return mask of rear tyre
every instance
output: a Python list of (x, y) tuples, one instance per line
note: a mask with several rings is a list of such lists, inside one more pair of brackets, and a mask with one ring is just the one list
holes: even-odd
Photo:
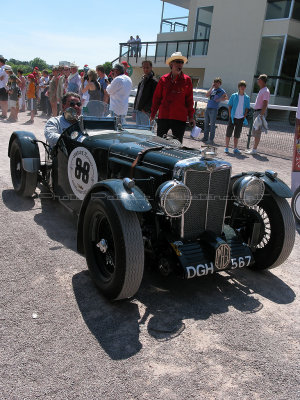
[(298, 188), (295, 192), (292, 198), (292, 200), (291, 205), (294, 216), (297, 223), (300, 223), (300, 187), (298, 187)]
[(291, 209), (286, 199), (277, 196), (273, 194), (266, 194), (258, 205), (252, 208), (253, 211), (257, 213), (258, 221), (260, 221), (262, 225), (261, 234), (256, 250), (253, 254), (255, 262), (250, 268), (257, 270), (269, 269), (281, 265), (289, 256), (293, 248), (295, 239), (295, 223)]
[(10, 157), (10, 165), (11, 177), (14, 189), (19, 195), (26, 197), (31, 197), (35, 191), (37, 185), (37, 181), (38, 177), (37, 172), (33, 173), (30, 173), (24, 170), (22, 164), (22, 154), (21, 149), (17, 141), (18, 140), (14, 140), (11, 146)]
[(109, 194), (105, 192), (97, 193), (97, 198), (92, 198), (89, 204), (84, 218), (83, 235), (83, 239), (86, 258), (91, 277), (96, 285), (105, 296), (110, 299), (117, 300), (128, 298), (133, 296), (139, 289), (143, 275), (144, 267), (144, 248), (141, 229), (136, 213), (128, 211), (123, 207), (119, 200), (109, 198)]

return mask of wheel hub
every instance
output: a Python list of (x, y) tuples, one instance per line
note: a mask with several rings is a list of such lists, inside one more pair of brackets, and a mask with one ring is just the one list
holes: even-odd
[(101, 252), (105, 254), (107, 252), (108, 248), (108, 244), (106, 240), (105, 239), (101, 239), (99, 243), (95, 246), (99, 248)]

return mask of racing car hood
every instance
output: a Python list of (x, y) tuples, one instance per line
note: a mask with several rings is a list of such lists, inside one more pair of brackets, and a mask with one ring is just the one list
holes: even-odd
[[(139, 131), (139, 133), (133, 133), (133, 130), (119, 131), (115, 131), (109, 130), (105, 131), (101, 130), (97, 131), (88, 132), (89, 136), (84, 141), (85, 146), (95, 151), (97, 149), (106, 149), (108, 153), (108, 158), (112, 158), (121, 160), (132, 163), (142, 153), (142, 160), (140, 164), (150, 166), (155, 169), (174, 171), (175, 165), (182, 161), (192, 159), (199, 164), (199, 168), (207, 169), (207, 162), (205, 162), (203, 155), (200, 150), (185, 147), (180, 145), (177, 141), (167, 140), (154, 135), (148, 131)], [(216, 157), (214, 162), (221, 163)]]

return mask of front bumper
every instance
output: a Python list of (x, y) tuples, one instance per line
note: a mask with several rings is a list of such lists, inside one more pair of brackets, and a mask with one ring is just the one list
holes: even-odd
[(215, 242), (203, 239), (192, 243), (172, 242), (171, 246), (177, 257), (184, 280), (196, 277), (203, 276), (226, 270), (231, 270), (252, 265), (254, 261), (253, 255), (250, 248), (237, 237), (235, 236), (221, 242), (226, 243), (228, 250), (227, 256), (228, 260), (224, 263), (219, 263), (218, 247), (215, 246)]

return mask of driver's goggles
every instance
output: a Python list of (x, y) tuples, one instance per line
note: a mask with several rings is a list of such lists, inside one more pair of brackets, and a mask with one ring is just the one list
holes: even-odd
[(80, 102), (74, 102), (72, 101), (68, 104), (72, 107), (76, 106), (75, 105), (79, 107), (83, 104)]

